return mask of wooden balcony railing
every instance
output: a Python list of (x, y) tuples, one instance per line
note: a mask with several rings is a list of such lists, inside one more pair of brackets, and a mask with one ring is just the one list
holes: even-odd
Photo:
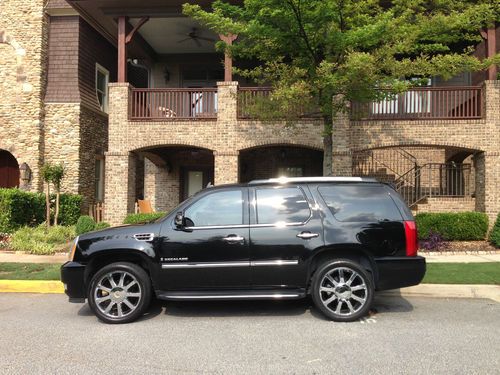
[(351, 119), (356, 120), (373, 120), (388, 119), (392, 120), (413, 119), (475, 119), (482, 118), (483, 114), (483, 100), (481, 87), (472, 87), (442, 87), (414, 88), (406, 92), (394, 95), (378, 102), (359, 103), (353, 102), (351, 106)]
[(129, 112), (129, 118), (132, 120), (163, 120), (186, 119), (217, 119), (217, 88), (182, 88), (166, 89), (132, 89), (131, 94)]
[(259, 99), (264, 98), (269, 96), (273, 88), (267, 87), (240, 87), (238, 90), (237, 102), (237, 106), (238, 118), (251, 118), (252, 116), (249, 109), (257, 103)]

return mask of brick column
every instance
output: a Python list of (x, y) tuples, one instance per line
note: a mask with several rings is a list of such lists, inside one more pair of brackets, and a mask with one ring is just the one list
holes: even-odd
[(214, 152), (214, 184), (217, 185), (231, 183), (237, 183), (239, 175), (239, 162), (238, 157), (239, 153), (237, 150), (232, 152)]
[[(172, 176), (169, 174), (165, 165), (157, 165), (146, 157), (144, 161), (145, 166), (144, 171), (144, 198), (150, 200), (153, 208), (156, 211), (166, 211), (170, 209), (172, 205), (172, 199), (169, 195), (169, 193), (172, 188)], [(178, 176), (176, 175), (173, 182), (178, 184)], [(177, 195), (174, 199), (178, 199), (178, 190)]]
[(500, 143), (500, 81), (496, 80), (484, 81), (484, 87), (483, 91), (485, 95), (484, 114), (486, 120), (485, 129), (488, 139), (487, 146), (482, 153), (474, 155), (474, 163), (476, 170), (476, 210), (487, 213), (490, 221), (490, 227), (493, 225), (500, 210), (500, 152), (498, 148)]
[(108, 108), (109, 118), (108, 122), (109, 140), (108, 150), (115, 152), (127, 150), (127, 135), (129, 99), (130, 85), (129, 83), (109, 83), (109, 104)]
[[(334, 176), (352, 176), (352, 152), (350, 148), (350, 119), (347, 111), (338, 114), (333, 120), (333, 138), (332, 167)], [(333, 98), (334, 103), (334, 107), (339, 106), (335, 102), (340, 100), (343, 98)]]
[(135, 186), (136, 184), (136, 166), (137, 158), (133, 153), (125, 152), (106, 152), (105, 157), (105, 220), (114, 226), (123, 223), (123, 220), (128, 213), (134, 212), (136, 196)]

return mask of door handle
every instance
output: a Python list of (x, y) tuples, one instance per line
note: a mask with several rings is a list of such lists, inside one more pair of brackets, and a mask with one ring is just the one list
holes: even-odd
[(222, 240), (227, 242), (232, 243), (241, 242), (245, 240), (245, 238), (241, 236), (237, 235), (229, 235), (226, 237), (222, 238)]
[(304, 231), (298, 234), (297, 235), (298, 238), (305, 239), (305, 240), (318, 237), (320, 235), (317, 233), (313, 233)]

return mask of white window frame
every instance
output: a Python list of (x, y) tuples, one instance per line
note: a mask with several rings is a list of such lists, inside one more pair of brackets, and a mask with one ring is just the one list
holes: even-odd
[[(109, 92), (108, 88), (109, 78), (109, 71), (101, 65), (97, 63), (96, 62), (95, 77), (95, 85), (96, 97), (98, 104), (99, 102), (100, 107), (103, 112), (108, 113)], [(105, 76), (105, 91), (99, 90), (98, 85), (98, 76), (99, 72)], [(99, 100), (99, 94), (100, 92), (103, 96), (103, 103), (101, 104)]]

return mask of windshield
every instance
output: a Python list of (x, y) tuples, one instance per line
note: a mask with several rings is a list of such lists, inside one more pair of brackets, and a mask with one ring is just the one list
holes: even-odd
[(179, 207), (190, 201), (199, 194), (199, 192), (189, 197), (180, 203), (174, 208), (166, 213), (166, 214), (155, 220), (152, 222), (159, 222), (163, 220), (167, 217), (174, 212), (177, 212)]

